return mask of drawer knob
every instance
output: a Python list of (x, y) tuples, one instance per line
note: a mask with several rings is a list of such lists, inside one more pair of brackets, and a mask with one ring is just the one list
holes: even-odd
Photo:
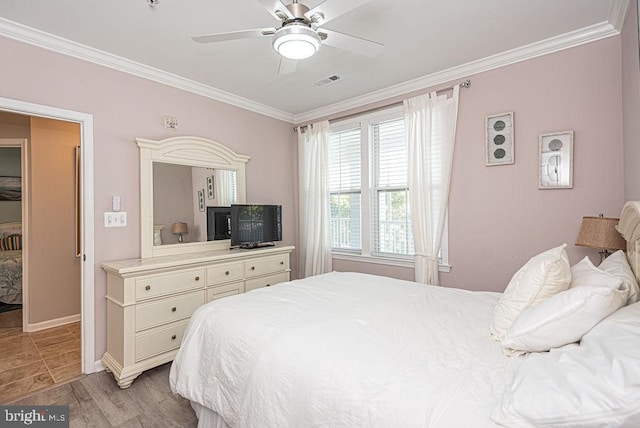
[(148, 284), (145, 288), (145, 290), (149, 291), (151, 288), (150, 284), (149, 286)]
[(266, 287), (268, 287), (272, 284), (266, 284)]
[(253, 266), (252, 265), (251, 270), (255, 270), (255, 266)]
[(172, 307), (171, 311), (174, 312), (178, 311), (177, 310), (177, 307)]
[(280, 261), (280, 265), (284, 265), (284, 261)]
[(225, 271), (225, 275), (229, 275), (231, 273), (229, 271)]
[(199, 281), (200, 277), (198, 276), (196, 276), (195, 279), (195, 281)]
[(171, 339), (174, 340), (178, 337), (174, 334), (174, 335), (171, 336)]

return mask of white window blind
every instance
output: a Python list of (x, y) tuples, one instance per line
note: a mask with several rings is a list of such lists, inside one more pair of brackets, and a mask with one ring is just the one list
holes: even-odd
[(329, 177), (330, 195), (332, 248), (358, 250), (362, 249), (361, 228), (361, 134), (359, 127), (338, 132), (331, 133), (329, 149)]
[[(331, 227), (333, 254), (340, 258), (369, 261), (396, 265), (412, 264), (415, 251), (411, 221), (408, 182), (408, 152), (402, 108), (364, 115), (333, 125), (330, 136), (329, 163), (331, 203)], [(431, 170), (433, 184), (440, 182), (442, 172), (438, 161)], [(445, 227), (440, 263), (447, 265), (447, 232)], [(438, 135), (439, 130), (433, 132)]]
[(407, 152), (404, 123), (403, 118), (389, 121), (372, 124), (373, 166), (373, 246), (372, 250), (374, 254), (412, 255), (414, 251), (409, 206)]

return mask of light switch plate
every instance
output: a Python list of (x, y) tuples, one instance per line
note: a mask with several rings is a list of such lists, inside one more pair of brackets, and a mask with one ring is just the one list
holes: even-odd
[(127, 224), (127, 212), (104, 212), (104, 227), (125, 227)]

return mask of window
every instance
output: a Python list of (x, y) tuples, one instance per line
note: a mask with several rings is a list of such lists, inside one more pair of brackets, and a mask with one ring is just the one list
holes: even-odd
[[(395, 264), (412, 264), (414, 249), (408, 184), (407, 147), (402, 109), (396, 108), (382, 113), (365, 115), (349, 121), (332, 124), (330, 137), (329, 158), (332, 244), (334, 255), (345, 258), (357, 257), (360, 261), (362, 257), (383, 263), (387, 260)], [(445, 229), (440, 263), (446, 263), (446, 250), (447, 234)]]

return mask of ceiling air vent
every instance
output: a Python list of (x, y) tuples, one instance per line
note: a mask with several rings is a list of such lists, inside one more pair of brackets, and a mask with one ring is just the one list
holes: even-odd
[(314, 85), (318, 87), (333, 83), (341, 79), (341, 77), (337, 75), (332, 75), (328, 77), (327, 78), (321, 79), (315, 82), (314, 81)]

